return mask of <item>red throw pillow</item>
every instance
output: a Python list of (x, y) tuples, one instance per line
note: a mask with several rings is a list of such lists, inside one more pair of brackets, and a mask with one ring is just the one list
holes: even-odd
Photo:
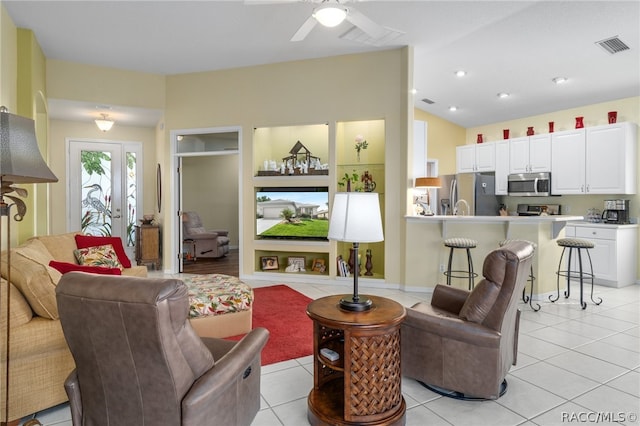
[(125, 252), (121, 239), (118, 237), (107, 237), (76, 234), (75, 237), (76, 244), (78, 249), (93, 247), (111, 244), (113, 247), (120, 262), (124, 268), (131, 268), (131, 263)]
[(93, 266), (81, 265), (66, 262), (62, 262), (51, 260), (48, 265), (63, 274), (74, 271), (94, 273), (96, 274), (117, 275), (121, 275), (121, 272), (119, 268), (113, 268)]

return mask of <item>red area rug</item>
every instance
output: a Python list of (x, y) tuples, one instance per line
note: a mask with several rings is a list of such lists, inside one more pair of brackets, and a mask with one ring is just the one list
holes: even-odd
[[(261, 364), (266, 365), (287, 360), (310, 355), (313, 353), (313, 323), (306, 313), (306, 307), (313, 300), (285, 285), (276, 285), (274, 286), (254, 288), (253, 316), (252, 321), (253, 328), (263, 327), (269, 330), (270, 334), (269, 339), (261, 355)], [(238, 340), (243, 336), (235, 336), (228, 339)]]

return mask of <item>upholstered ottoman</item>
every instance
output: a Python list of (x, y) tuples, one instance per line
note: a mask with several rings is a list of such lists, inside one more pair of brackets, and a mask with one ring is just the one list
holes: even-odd
[(214, 337), (221, 338), (248, 333), (252, 328), (252, 317), (253, 289), (236, 277), (220, 274), (210, 274), (206, 275), (194, 275), (181, 278), (189, 289), (190, 317), (190, 323), (200, 337)]

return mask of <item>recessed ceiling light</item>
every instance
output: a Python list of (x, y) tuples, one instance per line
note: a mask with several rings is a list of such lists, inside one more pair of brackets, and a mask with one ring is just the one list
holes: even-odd
[(510, 94), (505, 92), (501, 92), (497, 94), (497, 97), (502, 98), (506, 98), (510, 97)]
[(568, 81), (568, 78), (564, 77), (556, 77), (551, 80), (556, 84), (562, 84)]
[(458, 110), (459, 109), (455, 106), (450, 106), (449, 109), (449, 111), (453, 112)]
[(415, 89), (411, 89), (411, 94), (415, 95), (417, 93), (417, 89), (413, 88)]
[(466, 71), (462, 70), (457, 70), (455, 73), (456, 76), (459, 77), (463, 77), (467, 74)]

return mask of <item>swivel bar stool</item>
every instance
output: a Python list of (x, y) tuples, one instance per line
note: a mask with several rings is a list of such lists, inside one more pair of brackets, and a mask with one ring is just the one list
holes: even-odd
[[(463, 278), (468, 279), (468, 289), (472, 290), (475, 284), (474, 279), (479, 275), (474, 272), (473, 264), (470, 249), (477, 247), (478, 241), (466, 238), (455, 237), (453, 238), (449, 238), (444, 240), (445, 247), (449, 247), (450, 251), (448, 261), (448, 267), (444, 274), (447, 278), (446, 285), (451, 286), (451, 278)], [(467, 270), (452, 270), (452, 263), (454, 251), (456, 249), (465, 249), (467, 256)]]
[[(522, 299), (524, 303), (528, 303), (530, 305), (531, 309), (537, 312), (541, 309), (540, 304), (536, 302), (537, 307), (532, 306), (532, 298), (534, 283), (536, 279), (533, 270), (533, 265), (532, 263), (529, 276), (527, 281), (530, 285), (530, 292), (528, 296), (526, 294), (526, 285), (522, 291)], [(515, 239), (507, 239), (499, 242), (499, 246), (501, 247), (512, 241), (522, 241), (532, 245), (535, 253), (537, 249), (537, 245), (531, 241)]]
[[(557, 276), (557, 294), (555, 300), (551, 294), (549, 297), (550, 302), (556, 302), (560, 295), (559, 284), (561, 276), (567, 278), (567, 288), (564, 292), (565, 299), (570, 297), (570, 282), (572, 278), (579, 280), (580, 286), (580, 304), (582, 309), (586, 309), (587, 304), (583, 300), (583, 282), (585, 277), (591, 279), (591, 293), (590, 298), (595, 305), (601, 304), (603, 300), (598, 297), (599, 301), (594, 300), (593, 296), (594, 280), (593, 268), (589, 250), (595, 246), (593, 242), (586, 240), (574, 238), (565, 238), (557, 240), (557, 244), (563, 248), (558, 267)], [(582, 253), (583, 249), (586, 253), (589, 260), (590, 272), (583, 271)], [(574, 248), (577, 252), (578, 264), (578, 271), (572, 270), (571, 266)], [(561, 270), (563, 257), (567, 248), (569, 249), (567, 268), (566, 270)]]

